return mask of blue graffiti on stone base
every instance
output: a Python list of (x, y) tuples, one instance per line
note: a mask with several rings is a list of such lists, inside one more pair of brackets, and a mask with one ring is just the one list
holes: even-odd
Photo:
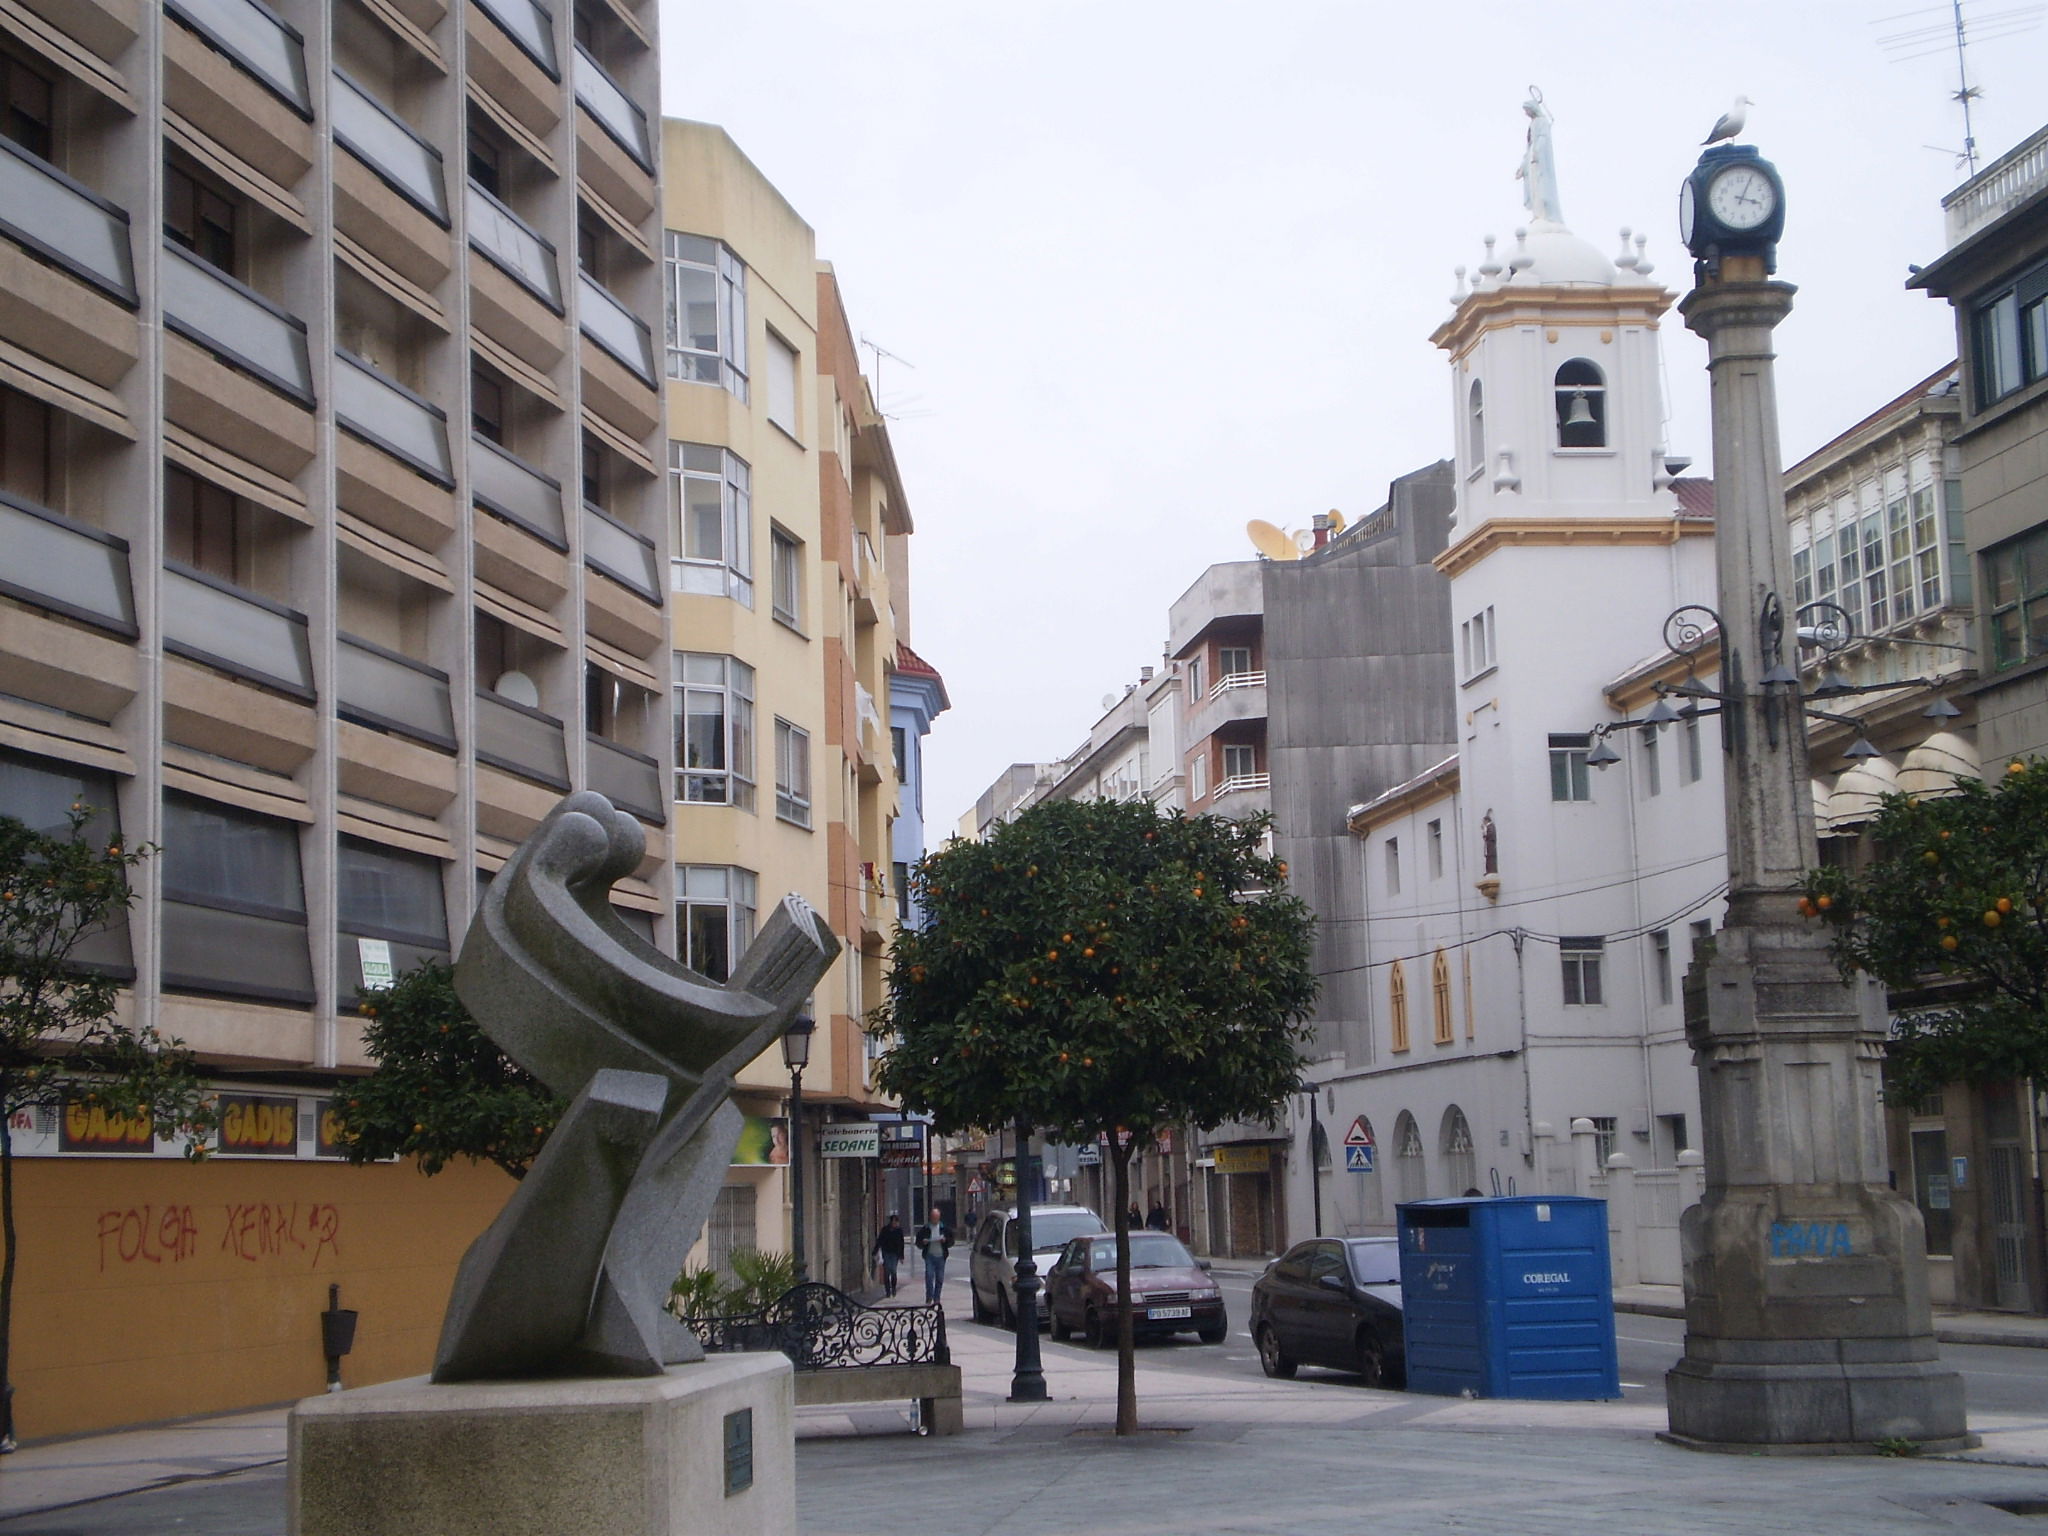
[(1803, 1257), (1831, 1258), (1853, 1256), (1855, 1249), (1847, 1223), (1814, 1223), (1778, 1222), (1771, 1226), (1769, 1236), (1772, 1258)]

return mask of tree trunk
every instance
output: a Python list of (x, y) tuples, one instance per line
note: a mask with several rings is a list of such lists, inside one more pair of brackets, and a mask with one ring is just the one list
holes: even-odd
[(1130, 1141), (1123, 1141), (1124, 1133), (1111, 1126), (1108, 1143), (1114, 1170), (1114, 1227), (1117, 1243), (1117, 1334), (1118, 1366), (1116, 1435), (1134, 1435), (1138, 1428), (1135, 1389), (1134, 1331), (1131, 1295), (1129, 1169), (1136, 1133), (1130, 1133)]
[(14, 1192), (14, 1173), (10, 1119), (13, 1106), (11, 1074), (0, 1073), (0, 1242), (4, 1242), (4, 1258), (0, 1258), (0, 1455), (15, 1450), (16, 1442), (12, 1413), (11, 1352), (11, 1313), (18, 1247)]

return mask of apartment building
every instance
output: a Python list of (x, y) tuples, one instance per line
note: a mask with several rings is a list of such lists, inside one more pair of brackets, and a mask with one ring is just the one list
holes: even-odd
[[(803, 1077), (806, 1265), (810, 1277), (859, 1288), (881, 1197), (879, 1133), (820, 1136), (828, 1125), (866, 1124), (888, 1104), (872, 1090), (863, 1015), (881, 995), (886, 938), (897, 917), (891, 865), (909, 862), (894, 841), (905, 776), (888, 718), (901, 661), (898, 604), (907, 612), (910, 513), (885, 422), (862, 376), (837, 278), (817, 261), (813, 231), (717, 126), (665, 121), (664, 264), (666, 331), (667, 470), (679, 533), (672, 573), (676, 688), (675, 851), (680, 955), (693, 967), (720, 980), (752, 935), (760, 905), (795, 890), (820, 910), (847, 947), (814, 996), (815, 1033)], [(754, 1123), (693, 1261), (721, 1265), (735, 1248), (788, 1249), (790, 1228), (789, 1071), (772, 1051), (741, 1073), (736, 1100)]]
[(362, 1318), (346, 1381), (402, 1376), (428, 1364), (453, 1264), (508, 1191), (495, 1171), (346, 1167), (324, 1110), (347, 1074), (363, 1068), (359, 991), (459, 937), (480, 888), (564, 790), (598, 788), (643, 820), (649, 856), (616, 899), (642, 933), (670, 940), (666, 447), (652, 333), (661, 280), (653, 0), (22, 0), (0, 21), (0, 810), (49, 826), (79, 797), (101, 808), (98, 828), (152, 847), (125, 932), (103, 935), (95, 957), (124, 977), (123, 1010), (195, 1049), (243, 1126), (197, 1165), (131, 1128), (28, 1115), (12, 1128), (25, 1204), (13, 1367), (20, 1432), (37, 1436), (292, 1398), (322, 1385), (319, 1314), (334, 1284)]

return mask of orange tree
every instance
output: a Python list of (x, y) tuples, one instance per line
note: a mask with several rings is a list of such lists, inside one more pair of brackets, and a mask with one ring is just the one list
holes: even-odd
[(1118, 1246), (1119, 1434), (1136, 1431), (1128, 1241), (1129, 1167), (1134, 1146), (1170, 1125), (1211, 1128), (1228, 1119), (1269, 1119), (1297, 1082), (1316, 985), (1310, 962), (1313, 919), (1304, 903), (1285, 892), (1285, 866), (1260, 850), (1267, 819), (1163, 814), (1147, 802), (1060, 802), (1035, 805), (981, 841), (957, 841), (919, 861), (910, 877), (926, 921), (895, 938), (886, 1002), (871, 1015), (871, 1031), (892, 1041), (877, 1074), (882, 1087), (947, 1131), (1025, 1123), (1072, 1144), (1106, 1139)]
[(1898, 993), (1919, 995), (1896, 1022), (1887, 1057), (1888, 1092), (1902, 1100), (1918, 1099), (1948, 1083), (2048, 1078), (2048, 760), (2010, 763), (1992, 784), (1960, 779), (1953, 795), (1920, 799), (1901, 794), (1888, 795), (1869, 830), (1877, 855), (1863, 871), (1826, 868), (1811, 873), (1802, 910), (1835, 928), (1835, 956), (1847, 975), (1864, 969)]
[(158, 1136), (182, 1138), (187, 1156), (200, 1157), (215, 1116), (190, 1056), (179, 1041), (122, 1021), (118, 1012), (119, 978), (106, 968), (86, 963), (78, 947), (96, 933), (122, 920), (133, 898), (128, 876), (152, 850), (94, 836), (98, 809), (78, 802), (56, 826), (34, 827), (14, 817), (0, 816), (0, 1246), (0, 1453), (15, 1449), (10, 1356), (13, 1294), (18, 1258), (13, 1132), (22, 1111), (100, 1110), (123, 1119), (148, 1121)]
[(514, 1064), (473, 1020), (455, 993), (451, 967), (445, 962), (427, 961), (398, 977), (392, 986), (367, 992), (359, 1010), (365, 1015), (364, 1044), (377, 1069), (337, 1096), (336, 1118), (352, 1163), (412, 1155), (425, 1175), (436, 1174), (455, 1156), (492, 1163), (516, 1179), (522, 1178), (565, 1107), (542, 1083)]

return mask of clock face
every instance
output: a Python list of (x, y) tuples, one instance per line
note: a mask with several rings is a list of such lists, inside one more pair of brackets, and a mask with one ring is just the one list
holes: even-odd
[(1679, 231), (1682, 244), (1690, 248), (1693, 237), (1696, 218), (1696, 206), (1695, 193), (1692, 179), (1688, 177), (1681, 185), (1679, 197)]
[(1757, 167), (1738, 164), (1718, 174), (1708, 186), (1707, 203), (1715, 217), (1727, 228), (1738, 231), (1754, 229), (1765, 223), (1777, 209), (1776, 189), (1768, 176)]

